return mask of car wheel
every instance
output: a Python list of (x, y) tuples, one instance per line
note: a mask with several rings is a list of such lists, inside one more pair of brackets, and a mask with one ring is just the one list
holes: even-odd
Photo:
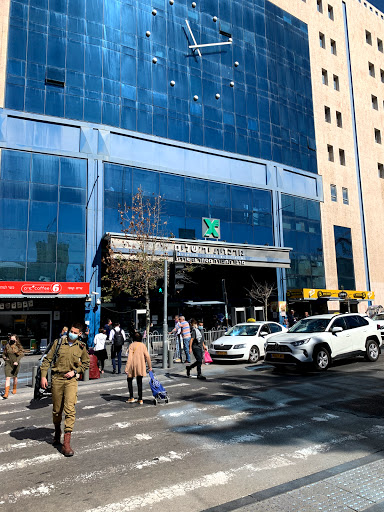
[(256, 346), (252, 346), (250, 350), (248, 362), (251, 363), (257, 363), (260, 357), (260, 352), (258, 347)]
[(379, 357), (379, 348), (378, 343), (374, 340), (371, 339), (367, 341), (366, 348), (366, 354), (365, 356), (366, 360), (373, 362), (377, 361)]
[(323, 371), (327, 370), (330, 364), (330, 355), (327, 349), (323, 347), (320, 347), (314, 351), (313, 358), (313, 362), (315, 369), (320, 370), (318, 371)]

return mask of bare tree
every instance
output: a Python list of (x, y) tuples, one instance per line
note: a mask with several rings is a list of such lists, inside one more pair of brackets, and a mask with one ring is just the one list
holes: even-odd
[(253, 276), (251, 276), (252, 282), (252, 287), (250, 290), (246, 288), (249, 297), (254, 300), (258, 302), (262, 302), (264, 311), (264, 320), (267, 321), (267, 316), (269, 301), (270, 297), (278, 290), (273, 284), (265, 282), (264, 284), (256, 282)]
[(103, 299), (106, 303), (122, 292), (136, 298), (145, 298), (147, 340), (150, 326), (150, 290), (155, 288), (157, 280), (164, 276), (164, 260), (167, 256), (167, 239), (163, 236), (167, 224), (161, 222), (161, 196), (155, 196), (148, 198), (144, 197), (143, 191), (140, 187), (133, 197), (131, 206), (119, 207), (122, 229), (124, 236), (124, 251), (117, 251), (109, 245), (104, 261), (106, 265), (106, 271), (102, 279), (104, 283), (103, 292)]

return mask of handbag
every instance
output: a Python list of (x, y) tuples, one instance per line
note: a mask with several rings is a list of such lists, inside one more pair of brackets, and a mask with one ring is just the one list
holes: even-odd
[(207, 364), (212, 363), (213, 361), (208, 351), (205, 351), (204, 354), (204, 363)]

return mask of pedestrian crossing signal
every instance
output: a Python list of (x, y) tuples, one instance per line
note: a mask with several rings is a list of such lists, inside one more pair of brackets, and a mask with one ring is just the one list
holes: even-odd
[(157, 287), (158, 293), (163, 293), (164, 287), (164, 278), (160, 278), (158, 279), (157, 280)]

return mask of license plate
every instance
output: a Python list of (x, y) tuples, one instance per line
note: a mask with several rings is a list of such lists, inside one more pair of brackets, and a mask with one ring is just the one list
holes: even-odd
[(271, 354), (271, 357), (277, 359), (284, 359), (284, 354)]
[(217, 351), (216, 354), (219, 355), (227, 355), (227, 351)]

